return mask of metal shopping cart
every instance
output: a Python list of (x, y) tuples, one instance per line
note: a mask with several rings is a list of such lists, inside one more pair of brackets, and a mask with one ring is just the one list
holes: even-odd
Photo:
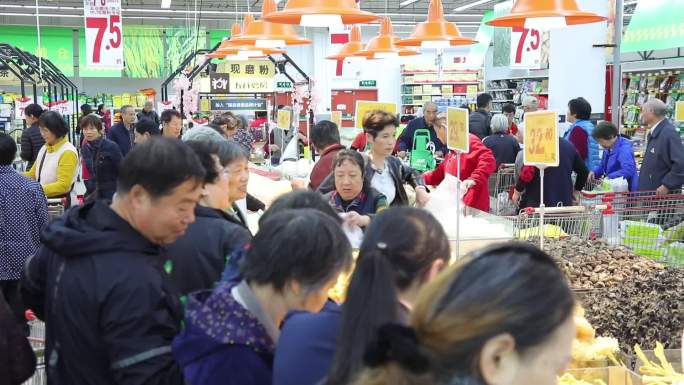
[(47, 384), (47, 377), (45, 367), (45, 324), (31, 315), (32, 316), (26, 318), (33, 318), (29, 321), (30, 333), (30, 337), (28, 337), (30, 343), (36, 356), (37, 363), (36, 370), (33, 376), (22, 385), (43, 385)]
[(511, 217), (507, 217), (515, 222), (516, 236), (519, 239), (525, 240), (539, 237), (543, 234), (545, 238), (563, 238), (572, 237), (584, 240), (596, 239), (602, 212), (610, 208), (609, 205), (597, 205), (591, 207), (585, 206), (551, 207), (544, 208), (544, 217), (542, 225), (541, 212), (540, 208), (529, 208), (522, 210), (517, 216)]
[(47, 204), (49, 220), (51, 222), (56, 219), (60, 217), (64, 214), (66, 204), (65, 199), (60, 198), (56, 199), (48, 199), (48, 206)]
[(515, 183), (515, 164), (501, 164), (496, 172), (491, 175), (489, 179), (490, 213), (497, 215), (506, 216), (514, 215), (517, 209), (513, 202), (511, 200), (509, 194)]
[(583, 192), (582, 204), (592, 205), (598, 202), (610, 205), (611, 209), (603, 211), (599, 229), (599, 236), (610, 244), (619, 244), (630, 248), (633, 252), (671, 266), (684, 266), (684, 195), (680, 192), (664, 195), (658, 195), (653, 191), (642, 191), (621, 193), (611, 192), (600, 193), (594, 192)]

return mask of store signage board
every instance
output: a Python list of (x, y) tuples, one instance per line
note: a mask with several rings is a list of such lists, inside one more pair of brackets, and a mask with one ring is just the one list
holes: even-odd
[(542, 32), (536, 29), (520, 28), (511, 28), (510, 56), (510, 68), (516, 68), (537, 69), (541, 68), (542, 39), (543, 37)]
[(161, 101), (157, 103), (157, 113), (161, 115), (161, 114), (163, 111), (173, 109), (173, 102), (169, 100), (165, 101)]
[(229, 74), (229, 91), (232, 93), (250, 93), (275, 92), (275, 79), (276, 71), (275, 66), (272, 61), (256, 60), (253, 61), (225, 61), (218, 66), (217, 72)]
[(282, 109), (277, 111), (277, 127), (284, 130), (289, 130), (291, 125), (290, 122), (291, 122), (292, 112), (291, 110)]
[(15, 103), (16, 119), (25, 119), (24, 111), (25, 109), (28, 105), (33, 104), (33, 98), (28, 96), (23, 97), (15, 98), (14, 103)]
[(231, 99), (211, 99), (211, 111), (267, 111), (267, 103), (266, 99), (240, 99), (235, 98)]
[(67, 100), (60, 100), (54, 101), (49, 102), (47, 107), (49, 110), (59, 112), (62, 116), (73, 115), (74, 113), (74, 105), (73, 101)]
[(293, 90), (293, 86), (292, 82), (286, 81), (279, 81), (277, 82), (276, 83), (276, 90), (279, 91), (289, 91)]
[(675, 111), (674, 120), (680, 122), (684, 122), (684, 101), (677, 101), (675, 107)]
[(363, 80), (359, 81), (359, 87), (362, 88), (372, 88), (377, 87), (377, 81), (375, 80)]
[(212, 72), (209, 77), (210, 81), (210, 93), (215, 94), (224, 94), (229, 93), (229, 74), (223, 73), (218, 73)]
[(374, 110), (383, 110), (391, 113), (396, 115), (398, 110), (397, 103), (388, 103), (372, 101), (364, 101), (356, 100), (355, 117), (355, 128), (363, 128), (363, 119), (367, 112)]
[(446, 139), (448, 149), (464, 153), (469, 153), (469, 110), (461, 108), (447, 107), (447, 128)]
[(121, 0), (84, 0), (84, 12), (86, 40), (86, 66), (94, 68), (123, 69), (124, 65), (124, 53), (121, 8)]
[(557, 112), (551, 111), (541, 111), (537, 112), (529, 112), (525, 114), (524, 119), (525, 130), (524, 131), (524, 164), (541, 168), (548, 167), (557, 167), (559, 164), (559, 144), (558, 121), (558, 116)]
[(622, 53), (678, 48), (684, 46), (684, 29), (682, 25), (682, 16), (684, 12), (684, 1), (678, 0), (652, 0), (638, 2), (623, 37), (620, 48)]
[(331, 121), (337, 125), (338, 129), (342, 127), (342, 112), (340, 111), (332, 111), (331, 114)]
[(20, 85), (20, 80), (13, 72), (8, 69), (0, 69), (0, 85), (7, 86), (16, 85)]

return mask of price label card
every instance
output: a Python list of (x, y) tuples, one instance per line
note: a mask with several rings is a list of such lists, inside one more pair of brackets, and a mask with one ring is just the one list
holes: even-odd
[(536, 29), (520, 28), (512, 28), (511, 33), (510, 56), (510, 66), (516, 68), (540, 69), (541, 65), (542, 32)]
[(27, 106), (34, 103), (33, 98), (28, 96), (24, 97), (18, 97), (14, 99), (15, 107), (15, 118), (18, 119), (25, 119), (25, 115), (24, 111)]
[(342, 112), (340, 111), (331, 111), (331, 121), (337, 125), (338, 129), (341, 129), (342, 127)]
[(684, 121), (684, 101), (678, 101), (676, 102), (675, 111), (675, 119), (673, 120), (680, 122)]
[(112, 69), (123, 69), (123, 37), (121, 11), (121, 0), (84, 0), (85, 35), (86, 47), (86, 66), (91, 68)]
[(389, 103), (369, 101), (356, 101), (355, 118), (355, 128), (363, 128), (363, 119), (366, 114), (370, 111), (375, 110), (383, 110), (391, 113), (397, 115), (397, 103)]
[(286, 110), (282, 109), (283, 110), (278, 110), (277, 115), (277, 127), (284, 130), (289, 130), (291, 125), (290, 125), (292, 113), (290, 110)]
[(469, 152), (469, 109), (448, 107), (447, 112), (447, 130), (446, 137), (447, 147), (451, 150), (467, 153)]
[(558, 123), (558, 116), (556, 112), (552, 111), (542, 111), (538, 112), (529, 112), (524, 115), (524, 123), (525, 127), (524, 132), (524, 164), (539, 167), (557, 167), (559, 164), (559, 146)]

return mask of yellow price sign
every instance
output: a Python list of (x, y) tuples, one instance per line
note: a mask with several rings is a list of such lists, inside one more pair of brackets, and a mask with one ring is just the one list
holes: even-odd
[(559, 146), (558, 123), (558, 116), (556, 112), (550, 111), (529, 112), (524, 115), (524, 164), (528, 165), (546, 167), (557, 167), (559, 164)]
[(332, 111), (331, 114), (331, 121), (337, 125), (338, 129), (341, 128), (342, 128), (342, 112), (340, 111)]
[(448, 149), (465, 153), (469, 153), (469, 113), (468, 109), (448, 107), (447, 112), (447, 128), (446, 139)]
[(292, 111), (283, 109), (277, 111), (277, 127), (284, 130), (289, 130), (291, 125), (291, 121)]
[(676, 102), (675, 111), (675, 121), (684, 121), (684, 101), (678, 101)]
[(389, 103), (370, 101), (356, 101), (355, 118), (355, 128), (363, 128), (363, 119), (366, 114), (370, 111), (375, 110), (383, 110), (389, 112), (396, 115), (398, 109), (396, 103)]

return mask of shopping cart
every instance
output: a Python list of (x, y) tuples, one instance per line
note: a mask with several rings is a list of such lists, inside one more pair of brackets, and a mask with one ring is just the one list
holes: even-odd
[(589, 206), (598, 202), (610, 205), (612, 209), (602, 212), (599, 236), (610, 244), (618, 244), (630, 248), (633, 252), (671, 266), (684, 266), (684, 195), (680, 192), (663, 195), (658, 195), (653, 191), (619, 193), (613, 192), (598, 193), (594, 192), (583, 192), (582, 203)]
[(544, 238), (554, 238), (554, 239), (571, 237), (583, 240), (597, 239), (602, 212), (610, 208), (610, 205), (597, 205), (592, 207), (584, 206), (550, 207), (544, 208), (544, 217), (542, 225), (540, 208), (529, 208), (522, 210), (517, 216), (509, 217), (515, 224), (515, 234), (518, 239), (526, 240), (540, 237), (543, 233)]
[(35, 318), (32, 314), (27, 314), (27, 319), (29, 319), (30, 335), (28, 339), (36, 356), (37, 363), (36, 370), (33, 376), (22, 385), (43, 385), (47, 384), (47, 377), (45, 367), (45, 324), (41, 321)]
[(510, 198), (509, 194), (515, 183), (515, 164), (501, 164), (496, 172), (492, 174), (489, 178), (490, 213), (496, 215), (507, 216), (514, 215), (516, 211), (516, 207)]
[(49, 221), (51, 222), (56, 219), (60, 217), (64, 214), (66, 202), (62, 197), (57, 199), (48, 199), (48, 206), (47, 204)]

